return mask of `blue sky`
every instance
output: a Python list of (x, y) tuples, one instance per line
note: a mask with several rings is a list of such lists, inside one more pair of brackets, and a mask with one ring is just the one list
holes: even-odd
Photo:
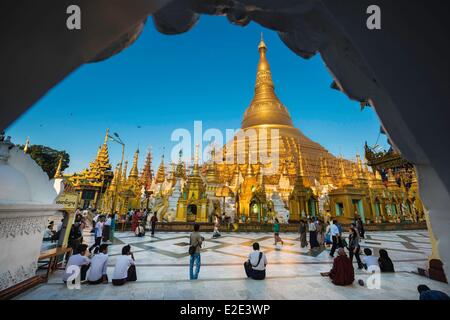
[[(332, 81), (319, 55), (307, 61), (297, 56), (282, 43), (277, 34), (254, 23), (244, 28), (232, 25), (223, 17), (202, 16), (196, 26), (185, 34), (170, 36), (157, 33), (150, 18), (142, 35), (131, 47), (103, 62), (82, 66), (55, 87), (26, 113), (6, 130), (15, 143), (23, 143), (28, 136), (32, 144), (43, 144), (57, 149), (66, 150), (72, 159), (66, 173), (82, 170), (95, 157), (98, 146), (102, 144), (106, 128), (119, 133), (126, 146), (126, 158), (131, 162), (134, 151), (139, 147), (141, 151), (140, 167), (147, 150), (151, 145), (154, 156), (154, 170), (159, 163), (159, 159), (164, 147), (166, 157), (175, 143), (170, 140), (171, 132), (179, 127), (193, 130), (194, 120), (203, 120), (203, 128), (236, 129), (240, 127), (243, 114), (252, 99), (258, 56), (257, 48), (262, 30), (268, 49), (268, 56), (277, 95), (290, 112), (296, 127), (313, 140), (320, 143), (333, 154), (342, 154), (347, 158), (354, 158), (357, 152), (362, 154), (365, 140), (374, 145), (379, 135), (379, 121), (374, 111), (370, 107), (360, 111), (359, 104), (349, 100), (344, 94), (329, 88)], [(109, 146), (111, 161), (113, 165), (120, 161), (121, 146), (110, 141)], [(385, 137), (381, 136), (378, 142), (385, 146)]]

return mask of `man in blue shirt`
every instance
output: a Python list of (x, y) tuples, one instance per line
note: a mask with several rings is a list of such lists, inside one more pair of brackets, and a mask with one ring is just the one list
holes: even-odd
[(417, 287), (418, 291), (420, 295), (419, 300), (450, 300), (450, 298), (446, 293), (436, 290), (432, 290), (427, 286), (422, 284)]

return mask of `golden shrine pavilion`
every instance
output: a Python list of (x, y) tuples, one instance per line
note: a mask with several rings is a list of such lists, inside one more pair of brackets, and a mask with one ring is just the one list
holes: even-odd
[[(226, 214), (237, 222), (265, 223), (277, 218), (284, 223), (295, 222), (308, 217), (321, 217), (326, 220), (334, 218), (346, 223), (359, 216), (363, 221), (373, 223), (423, 220), (423, 209), (417, 189), (417, 181), (414, 170), (410, 170), (411, 178), (407, 185), (398, 180), (392, 171), (385, 171), (383, 179), (378, 170), (370, 171), (357, 154), (355, 162), (334, 156), (322, 146), (305, 136), (293, 123), (287, 108), (277, 97), (267, 56), (267, 47), (262, 38), (258, 47), (259, 57), (253, 98), (244, 114), (241, 131), (246, 140), (241, 144), (237, 136), (226, 144), (219, 152), (212, 151), (210, 160), (200, 165), (198, 161), (198, 149), (191, 171), (181, 160), (166, 167), (163, 156), (155, 177), (151, 174), (152, 156), (148, 154), (142, 174), (138, 175), (138, 163), (139, 151), (135, 152), (131, 170), (127, 173), (127, 162), (118, 165), (112, 174), (108, 156), (107, 137), (89, 168), (70, 178), (80, 195), (80, 199), (104, 212), (118, 211), (122, 215), (132, 208), (148, 208), (157, 213), (160, 220), (184, 222), (193, 221), (204, 222), (213, 221), (214, 215)], [(275, 168), (272, 162), (263, 162), (260, 155), (265, 153), (272, 153), (278, 156), (278, 164)], [(269, 130), (276, 130), (275, 140)], [(86, 196), (93, 189), (93, 195)]]

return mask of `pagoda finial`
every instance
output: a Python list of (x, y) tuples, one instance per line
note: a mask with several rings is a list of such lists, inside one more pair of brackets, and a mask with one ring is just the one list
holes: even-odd
[(195, 147), (194, 164), (192, 175), (197, 175), (199, 172), (199, 167), (198, 163), (199, 159), (199, 144), (196, 144)]
[(56, 171), (54, 177), (54, 179), (62, 178), (61, 170), (62, 168), (62, 156), (60, 156), (59, 159)]
[[(259, 56), (259, 60), (257, 68), (255, 88), (254, 89), (254, 96), (250, 105), (245, 112), (243, 121), (242, 122), (242, 128), (244, 129), (251, 126), (267, 124), (278, 124), (292, 127), (293, 125), (292, 120), (288, 111), (275, 94), (275, 90), (270, 69), (270, 65), (266, 57), (267, 46), (262, 38), (258, 46)], [(261, 110), (261, 105), (265, 106)]]
[(125, 161), (124, 164), (122, 175), (122, 182), (125, 183), (127, 178), (127, 171), (128, 161)]
[(258, 48), (260, 51), (261, 53), (261, 49), (262, 49), (266, 50), (267, 48), (265, 44), (263, 36), (263, 32), (261, 32), (261, 36), (260, 41)]
[(109, 138), (109, 128), (107, 128), (104, 140), (104, 143), (102, 144), (106, 145)]
[(29, 137), (27, 137), (23, 151), (24, 153), (28, 153), (29, 148), (30, 144)]
[(129, 178), (136, 179), (137, 179), (138, 175), (138, 162), (139, 152), (139, 148), (138, 148), (135, 153), (134, 155), (132, 167), (130, 171)]

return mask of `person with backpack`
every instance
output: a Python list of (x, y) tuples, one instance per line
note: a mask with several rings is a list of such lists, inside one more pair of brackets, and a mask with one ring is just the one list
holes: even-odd
[(249, 254), (248, 260), (244, 263), (244, 267), (247, 277), (256, 280), (261, 280), (265, 279), (266, 274), (266, 270), (267, 260), (266, 256), (260, 249), (259, 243), (255, 242), (253, 245), (253, 252)]
[[(189, 255), (190, 253), (190, 268), (189, 266), (190, 274), (190, 280), (194, 280), (198, 279), (198, 275), (200, 270), (201, 262), (200, 251), (201, 253), (201, 246), (205, 238), (200, 234), (199, 229), (200, 231), (200, 225), (196, 223), (194, 226), (194, 232), (191, 233), (190, 238)], [(194, 273), (194, 263), (197, 266)]]

